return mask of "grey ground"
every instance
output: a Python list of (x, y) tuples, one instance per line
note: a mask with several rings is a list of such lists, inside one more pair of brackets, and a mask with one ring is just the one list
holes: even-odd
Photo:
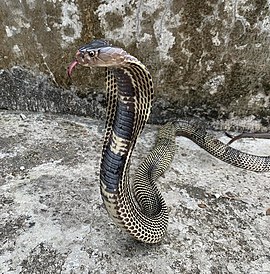
[[(107, 216), (100, 197), (98, 174), (104, 124), (99, 121), (71, 116), (54, 115), (37, 113), (25, 113), (1, 111), (0, 119), (0, 272), (5, 274), (32, 273), (161, 273), (238, 273), (263, 274), (270, 273), (270, 216), (266, 213), (270, 205), (270, 173), (258, 174), (232, 167), (212, 157), (190, 141), (181, 137), (177, 138), (177, 154), (170, 168), (159, 181), (160, 188), (168, 204), (170, 214), (168, 233), (159, 245), (147, 245), (135, 242), (117, 228)], [(132, 166), (136, 166), (142, 159), (153, 143), (156, 127), (148, 126), (139, 140), (133, 159)], [(270, 140), (243, 140), (234, 145), (241, 149), (263, 155), (270, 155)]]

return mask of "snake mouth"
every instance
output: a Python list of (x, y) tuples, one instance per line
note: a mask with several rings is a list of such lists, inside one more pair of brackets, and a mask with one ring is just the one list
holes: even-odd
[(72, 61), (68, 67), (67, 71), (67, 75), (71, 78), (71, 75), (76, 66), (79, 64), (83, 66), (88, 66), (89, 62), (89, 56), (86, 55), (85, 52), (83, 52), (79, 50), (78, 50), (75, 57), (75, 60)]

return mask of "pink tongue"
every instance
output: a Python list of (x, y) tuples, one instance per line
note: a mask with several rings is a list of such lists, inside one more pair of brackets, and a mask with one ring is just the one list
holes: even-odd
[(71, 75), (73, 70), (76, 66), (78, 63), (77, 59), (76, 61), (75, 59), (68, 67), (67, 71), (67, 75), (71, 78)]

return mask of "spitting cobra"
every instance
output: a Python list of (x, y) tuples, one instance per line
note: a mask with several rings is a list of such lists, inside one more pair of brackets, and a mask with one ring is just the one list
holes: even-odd
[(175, 140), (177, 134), (188, 138), (217, 158), (225, 162), (241, 168), (257, 172), (265, 172), (270, 170), (270, 156), (256, 156), (239, 151), (218, 140), (204, 129), (196, 124), (184, 121), (169, 122), (160, 128), (154, 148), (138, 168), (132, 184), (129, 178), (129, 171), (131, 155), (137, 140), (147, 121), (149, 116), (153, 98), (153, 85), (152, 78), (148, 70), (139, 60), (122, 49), (111, 45), (106, 40), (95, 40), (83, 46), (77, 51), (75, 59), (68, 68), (68, 75), (71, 76), (72, 71), (78, 64), (88, 67), (105, 67), (107, 72), (106, 79), (107, 101), (106, 126), (100, 169), (100, 188), (103, 201), (108, 213), (117, 225), (137, 240), (147, 243), (156, 243), (160, 241), (166, 232), (168, 221), (168, 211), (164, 200), (155, 183), (158, 177), (163, 174), (170, 164), (175, 154)]

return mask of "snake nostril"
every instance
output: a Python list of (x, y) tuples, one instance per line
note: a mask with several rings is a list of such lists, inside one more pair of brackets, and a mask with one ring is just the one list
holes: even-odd
[(84, 57), (84, 52), (78, 50), (76, 54), (76, 57), (79, 58), (83, 59)]

